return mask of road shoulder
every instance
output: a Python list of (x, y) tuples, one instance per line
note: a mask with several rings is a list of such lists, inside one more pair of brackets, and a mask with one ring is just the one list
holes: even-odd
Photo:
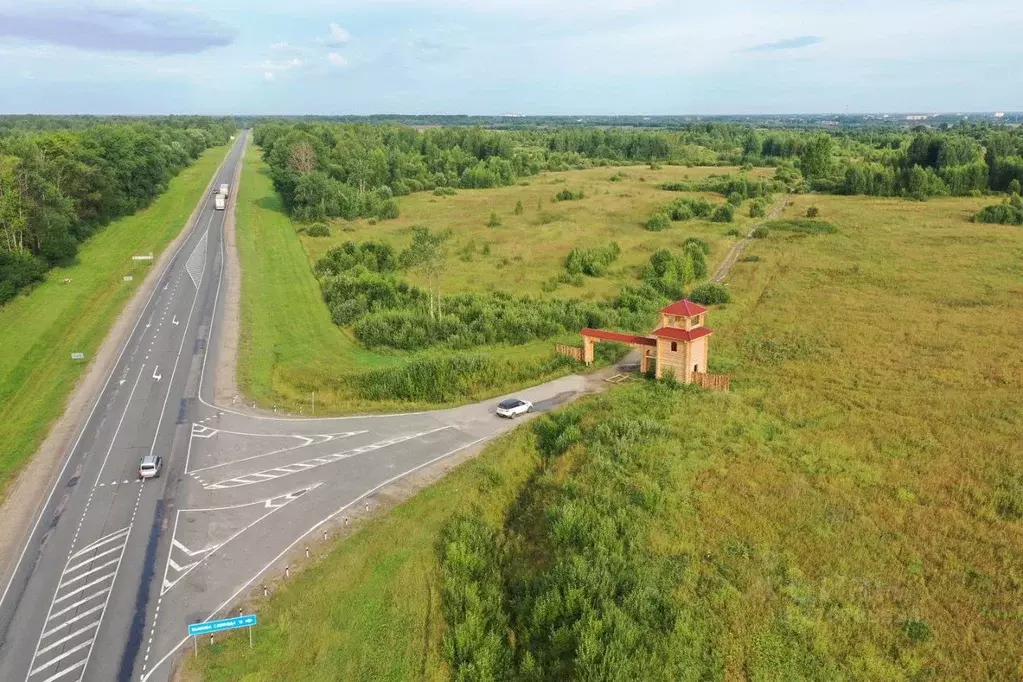
[(134, 323), (174, 255), (187, 236), (210, 193), (214, 182), (230, 152), (230, 147), (210, 180), (181, 231), (164, 249), (142, 283), (120, 313), (96, 352), (88, 369), (69, 394), (64, 411), (51, 428), (46, 438), (10, 486), (0, 511), (0, 584), (7, 584), (21, 556), (21, 549), (32, 529), (34, 521), (50, 497), (48, 492), (61, 472), (60, 466), (71, 454), (69, 449), (82, 429), (96, 401), (100, 399), (101, 390), (133, 328)]

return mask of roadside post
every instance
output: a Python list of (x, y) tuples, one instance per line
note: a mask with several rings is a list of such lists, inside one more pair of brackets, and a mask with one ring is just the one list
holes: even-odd
[(199, 635), (209, 634), (212, 643), (214, 633), (243, 627), (248, 629), (250, 648), (253, 646), (252, 633), (253, 626), (257, 624), (257, 616), (253, 614), (247, 615), (240, 615), (236, 617), (198, 623), (188, 625), (188, 634), (193, 638), (194, 650), (194, 655), (197, 656), (198, 648), (197, 639)]

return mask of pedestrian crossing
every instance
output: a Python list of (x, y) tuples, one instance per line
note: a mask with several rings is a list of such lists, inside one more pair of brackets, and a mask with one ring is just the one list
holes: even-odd
[(105, 611), (124, 552), (131, 525), (102, 537), (69, 557), (62, 573), (38, 641), (26, 679), (27, 682), (64, 682), (81, 680)]

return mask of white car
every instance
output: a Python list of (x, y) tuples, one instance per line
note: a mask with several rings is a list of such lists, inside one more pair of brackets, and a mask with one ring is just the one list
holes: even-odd
[(520, 415), (533, 411), (533, 403), (516, 398), (511, 398), (500, 402), (496, 410), (496, 415), (508, 418), (514, 418)]
[(141, 461), (138, 474), (140, 480), (158, 477), (162, 468), (162, 457), (155, 455), (146, 455)]

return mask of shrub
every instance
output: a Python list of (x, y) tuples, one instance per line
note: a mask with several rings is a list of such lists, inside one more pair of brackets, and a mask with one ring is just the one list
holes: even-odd
[(711, 221), (714, 222), (723, 223), (732, 222), (734, 218), (734, 206), (727, 203), (717, 207), (711, 216)]
[(763, 225), (760, 225), (753, 229), (751, 233), (750, 232), (750, 237), (754, 239), (763, 239), (769, 237), (769, 228)]
[(733, 227), (728, 230), (724, 233), (726, 237), (727, 236), (740, 237), (740, 238), (745, 236), (742, 231), (737, 228)]
[(668, 206), (668, 212), (673, 220), (687, 220), (693, 217), (702, 218), (710, 216), (713, 210), (712, 203), (701, 197), (684, 197), (675, 200)]
[(815, 218), (819, 215), (819, 211), (818, 207), (814, 206), (808, 206), (806, 213), (806, 218)]
[(831, 223), (819, 220), (799, 219), (791, 219), (787, 220), (776, 220), (765, 223), (765, 225), (768, 229), (811, 234), (832, 234), (838, 231), (837, 227)]
[(1021, 184), (1019, 178), (1013, 178), (1009, 184), (1007, 190), (1010, 195), (1018, 195), (1023, 194), (1023, 188), (1021, 188)]
[(721, 284), (714, 282), (707, 282), (696, 287), (691, 291), (688, 297), (695, 302), (704, 305), (711, 305), (722, 304), (730, 302), (731, 298), (729, 291)]
[(0, 305), (12, 299), (21, 288), (44, 279), (47, 268), (46, 263), (29, 253), (25, 252), (6, 252), (0, 251)]
[(452, 196), (457, 194), (457, 190), (452, 187), (438, 187), (432, 192), (436, 196)]
[(691, 236), (684, 239), (682, 243), (683, 248), (687, 247), (691, 244), (696, 244), (703, 254), (710, 254), (711, 248), (708, 242), (700, 238)]
[(514, 214), (516, 215), (520, 215), (523, 213), (524, 209), (521, 200), (517, 200), (514, 210)]
[(574, 190), (564, 189), (556, 194), (555, 199), (557, 201), (567, 201), (580, 200), (584, 198), (584, 194), (582, 190), (572, 191)]
[(565, 261), (565, 269), (570, 274), (583, 274), (593, 277), (599, 277), (605, 274), (608, 265), (616, 260), (621, 252), (620, 247), (615, 241), (604, 247), (587, 248), (577, 247), (572, 249)]
[(983, 208), (971, 218), (975, 222), (1015, 225), (1023, 225), (1023, 209), (1017, 207), (1010, 204), (1000, 204), (987, 206)]
[(743, 201), (743, 195), (734, 191), (729, 193), (727, 197), (727, 203), (735, 207), (739, 207)]
[(742, 262), (761, 262), (761, 257), (757, 255), (746, 255), (739, 260)]
[(399, 218), (399, 210), (397, 202), (393, 199), (387, 199), (381, 203), (376, 216), (381, 220), (389, 220)]
[(765, 202), (759, 199), (751, 201), (749, 208), (749, 217), (754, 218), (766, 217), (766, 206)]
[(502, 226), (502, 221), (496, 212), (491, 212), (488, 222), (488, 227), (494, 228)]
[(329, 237), (331, 233), (328, 225), (324, 223), (314, 223), (306, 228), (305, 233), (311, 237)]
[(654, 213), (646, 222), (645, 226), (647, 230), (656, 232), (666, 229), (670, 226), (670, 220), (667, 214), (661, 213)]

